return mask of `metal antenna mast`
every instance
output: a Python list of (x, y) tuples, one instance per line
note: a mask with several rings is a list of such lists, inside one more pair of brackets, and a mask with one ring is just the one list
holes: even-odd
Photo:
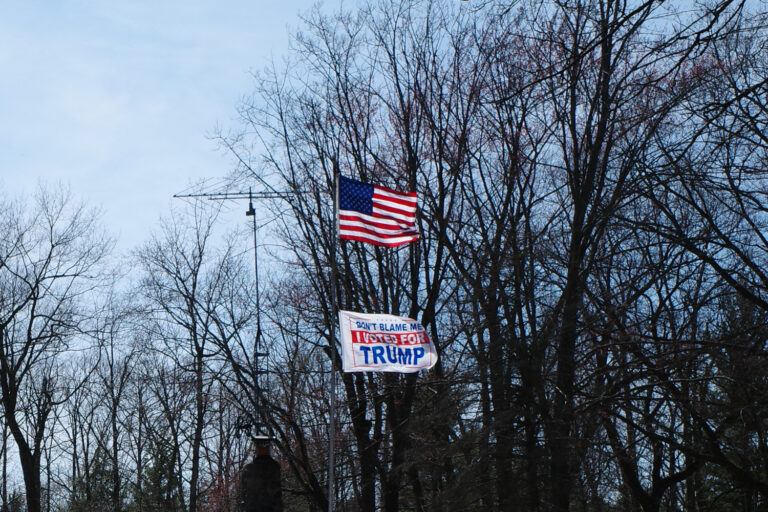
[[(253, 199), (286, 199), (297, 192), (287, 193), (273, 191), (253, 193), (249, 188), (249, 192), (238, 192), (179, 194), (173, 196), (177, 198), (204, 198), (210, 200), (231, 200), (248, 199), (249, 205), (245, 215), (252, 217), (254, 257), (256, 319), (257, 328), (254, 344), (254, 387), (256, 392), (255, 415), (255, 425), (238, 425), (239, 429), (253, 426), (255, 430), (254, 441), (256, 441), (257, 457), (262, 449), (266, 449), (265, 455), (269, 455), (269, 445), (271, 438), (271, 423), (265, 412), (264, 391), (261, 382), (261, 375), (268, 373), (261, 368), (260, 360), (269, 354), (263, 350), (262, 338), (258, 262), (258, 253), (256, 212), (253, 205)], [(328, 512), (335, 510), (335, 450), (334, 446), (336, 406), (336, 372), (334, 355), (331, 350), (331, 394), (328, 475)], [(334, 302), (338, 310), (338, 301), (335, 281), (338, 275), (335, 260), (335, 244), (332, 249), (332, 275)], [(338, 199), (334, 193), (334, 210), (337, 210)], [(274, 470), (279, 476), (279, 466), (275, 466)], [(248, 474), (249, 465), (244, 470), (244, 475)], [(277, 488), (281, 485), (277, 476)], [(336, 227), (336, 237), (338, 240), (338, 227)], [(336, 176), (334, 182), (334, 191), (336, 188)], [(338, 220), (338, 212), (334, 213)], [(282, 503), (278, 509), (282, 511)], [(331, 339), (335, 339), (334, 332)], [(297, 193), (306, 193), (304, 190)]]
[(267, 374), (267, 370), (262, 367), (261, 361), (268, 356), (262, 340), (258, 255), (258, 228), (256, 220), (256, 211), (253, 205), (253, 199), (283, 199), (289, 194), (283, 194), (276, 192), (259, 192), (253, 193), (249, 188), (248, 192), (202, 193), (190, 194), (175, 194), (173, 198), (203, 198), (214, 201), (233, 200), (239, 200), (248, 199), (249, 204), (245, 214), (252, 218), (253, 243), (254, 255), (254, 279), (256, 314), (256, 333), (254, 343), (253, 359), (254, 389), (256, 394), (255, 405), (255, 418), (253, 423), (239, 422), (236, 427), (239, 430), (254, 428), (254, 439), (258, 442), (269, 442), (271, 435), (271, 427), (267, 413), (264, 398), (264, 389), (262, 381), (262, 376)]
[(256, 333), (254, 345), (254, 380), (257, 394), (256, 409), (255, 436), (259, 438), (265, 435), (264, 428), (267, 424), (264, 412), (264, 392), (261, 382), (261, 375), (267, 371), (262, 370), (259, 363), (262, 357), (267, 357), (268, 353), (263, 351), (263, 346), (261, 336), (261, 319), (260, 296), (258, 262), (258, 253), (256, 213), (253, 204), (253, 195), (249, 189), (249, 205), (246, 215), (252, 217), (254, 257), (255, 302), (256, 304)]

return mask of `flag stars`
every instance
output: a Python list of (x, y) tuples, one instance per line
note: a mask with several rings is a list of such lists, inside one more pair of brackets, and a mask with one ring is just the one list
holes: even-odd
[(382, 246), (395, 247), (415, 241), (420, 237), (415, 227), (416, 197), (414, 193), (404, 193), (383, 187), (368, 184), (340, 176), (338, 183), (338, 199), (339, 238), (347, 240), (355, 240)]
[(371, 215), (373, 210), (373, 201), (372, 201), (374, 189), (373, 185), (367, 184), (341, 176), (340, 178), (339, 201), (339, 208), (342, 210), (352, 210), (366, 214)]

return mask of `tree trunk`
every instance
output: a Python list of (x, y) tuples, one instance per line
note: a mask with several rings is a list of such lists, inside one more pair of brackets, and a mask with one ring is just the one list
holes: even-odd
[(399, 508), (399, 501), (407, 452), (410, 446), (408, 427), (417, 376), (414, 372), (406, 376), (404, 382), (400, 382), (397, 374), (387, 374), (386, 379), (391, 383), (387, 407), (392, 436), (392, 459), (383, 496), (385, 512), (397, 512)]
[(364, 386), (364, 382), (358, 382), (359, 386), (356, 389), (354, 381), (365, 378), (360, 375), (353, 376), (346, 373), (341, 375), (350, 405), (349, 410), (355, 438), (360, 454), (360, 497), (358, 505), (360, 512), (376, 512), (376, 465), (378, 457), (378, 442), (370, 437), (371, 422), (366, 418), (366, 403), (364, 395), (357, 395)]
[(119, 512), (120, 508), (121, 481), (119, 471), (118, 435), (117, 414), (118, 403), (113, 402), (112, 412), (111, 416), (112, 438), (112, 457), (113, 461), (112, 474), (112, 494), (111, 499), (113, 512)]
[[(580, 236), (573, 232), (570, 246), (569, 265), (564, 295), (564, 301), (557, 355), (556, 389), (554, 391), (553, 408), (550, 418), (549, 446), (550, 450), (550, 511), (555, 512), (565, 512), (569, 510), (574, 468), (572, 464), (573, 447), (571, 438), (573, 418), (573, 393), (575, 373), (575, 347), (577, 336), (577, 325), (582, 297), (582, 288), (580, 284)], [(579, 225), (574, 221), (574, 226)]]
[(202, 437), (204, 418), (203, 373), (203, 355), (202, 350), (198, 348), (197, 350), (195, 363), (196, 367), (195, 394), (196, 413), (194, 434), (192, 448), (192, 463), (190, 481), (190, 489), (189, 512), (197, 512), (198, 494), (199, 467), (200, 461), (200, 449), (202, 442)]
[(16, 442), (25, 485), (27, 512), (41, 512), (41, 490), (40, 467), (40, 457), (39, 453), (35, 454), (30, 448), (26, 441), (22, 432), (15, 420), (12, 417), (8, 419), (9, 426)]

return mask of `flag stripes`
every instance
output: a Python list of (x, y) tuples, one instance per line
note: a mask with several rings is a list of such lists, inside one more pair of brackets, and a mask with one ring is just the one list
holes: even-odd
[(394, 247), (417, 240), (419, 236), (416, 226), (417, 195), (413, 193), (403, 193), (384, 187), (369, 184), (339, 176), (339, 235), (341, 239), (361, 241), (381, 246)]

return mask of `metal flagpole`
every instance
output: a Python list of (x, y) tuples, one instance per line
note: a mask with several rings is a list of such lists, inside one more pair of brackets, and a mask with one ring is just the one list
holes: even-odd
[(328, 480), (328, 512), (335, 512), (335, 447), (336, 399), (337, 376), (335, 354), (336, 327), (338, 322), (339, 296), (337, 287), (338, 275), (336, 260), (336, 247), (339, 237), (339, 216), (338, 212), (339, 190), (339, 174), (336, 170), (334, 174), (334, 231), (330, 254), (331, 260), (331, 289), (333, 306), (332, 312), (330, 340), (331, 374), (331, 393), (329, 417), (329, 457)]

